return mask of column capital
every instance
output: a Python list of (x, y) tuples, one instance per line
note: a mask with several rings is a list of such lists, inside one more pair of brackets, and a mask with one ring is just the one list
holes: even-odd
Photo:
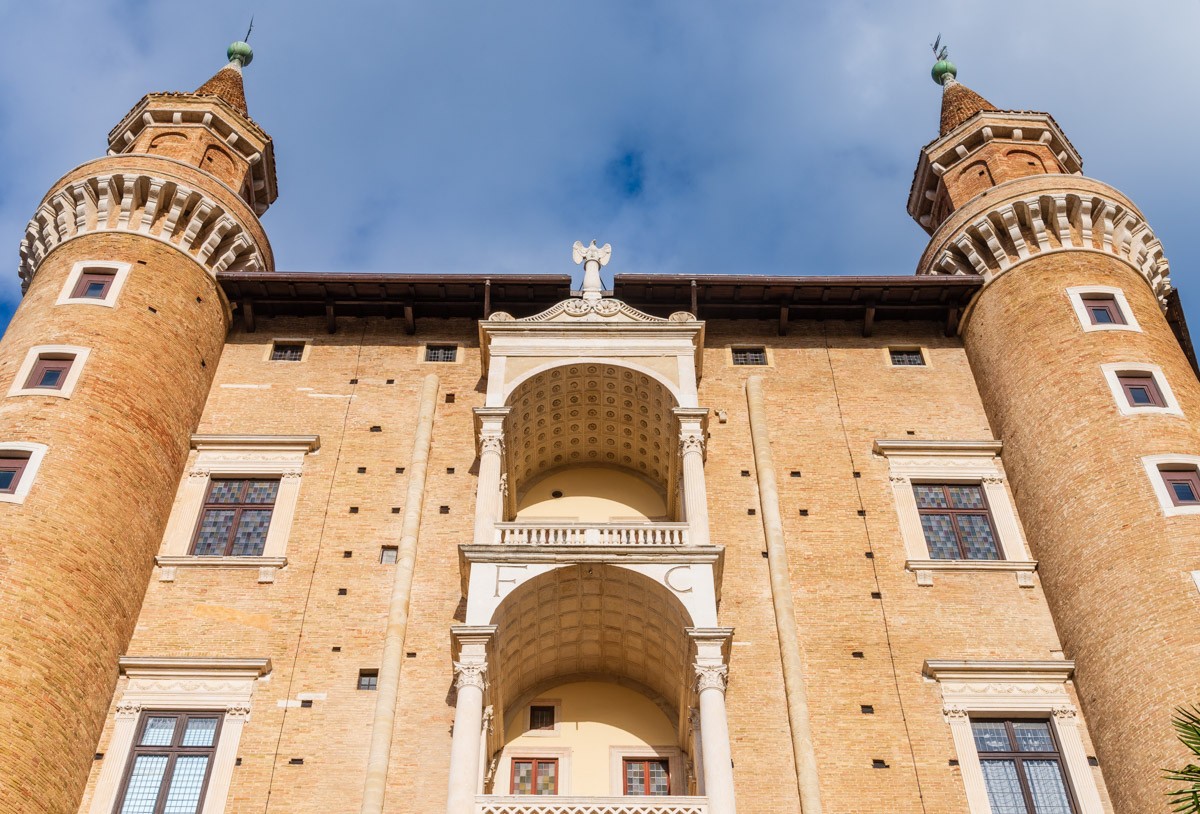
[(686, 407), (677, 407), (672, 409), (672, 412), (676, 417), (680, 424), (681, 428), (690, 426), (694, 426), (698, 429), (703, 430), (707, 429), (707, 423), (710, 410), (707, 408), (698, 407), (694, 408)]
[(969, 712), (962, 706), (953, 705), (943, 707), (943, 714), (947, 721), (951, 723), (957, 721), (964, 722), (969, 721)]
[(697, 668), (722, 666), (726, 663), (730, 644), (733, 633), (733, 628), (687, 628), (686, 631), (691, 641)]
[(457, 690), (461, 690), (465, 687), (475, 687), (482, 691), (486, 690), (486, 680), (487, 664), (483, 662), (461, 662), (455, 661), (453, 665), (455, 678), (454, 685)]
[(236, 703), (226, 707), (226, 714), (227, 718), (247, 719), (251, 711), (251, 707), (249, 703)]
[(1066, 724), (1075, 725), (1077, 722), (1078, 713), (1077, 709), (1074, 705), (1064, 704), (1052, 708), (1051, 714), (1057, 724)]
[(706, 665), (697, 663), (694, 668), (697, 679), (697, 692), (702, 692), (709, 689), (716, 689), (724, 694), (728, 679), (728, 666), (723, 664), (715, 665)]
[(133, 719), (138, 717), (143, 709), (142, 705), (136, 703), (126, 702), (122, 702), (116, 706), (115, 716), (119, 719)]

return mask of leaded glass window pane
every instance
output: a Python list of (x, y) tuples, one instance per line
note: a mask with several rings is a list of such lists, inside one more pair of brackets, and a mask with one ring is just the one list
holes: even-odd
[(218, 722), (216, 718), (192, 718), (188, 722), (181, 744), (186, 747), (207, 747), (213, 745)]
[(120, 814), (152, 814), (157, 801), (162, 779), (166, 769), (169, 757), (165, 755), (140, 755), (135, 758), (130, 773), (125, 793), (120, 810)]
[(552, 795), (557, 794), (557, 759), (526, 759), (513, 761), (512, 794)]
[(645, 783), (645, 763), (638, 761), (626, 761), (625, 766), (625, 794), (630, 795), (640, 795), (644, 793)]
[(263, 480), (261, 481), (249, 481), (246, 496), (243, 502), (250, 504), (273, 504), (277, 495), (279, 484), (279, 480)]
[(147, 746), (166, 746), (171, 744), (177, 722), (177, 717), (148, 717), (144, 728), (140, 745)]
[(966, 559), (991, 560), (996, 560), (1000, 558), (993, 531), (989, 518), (985, 515), (959, 515), (957, 519)]
[(981, 764), (992, 814), (1030, 814), (1024, 800), (1015, 761), (1011, 760), (982, 760)]
[(955, 509), (970, 510), (982, 510), (986, 508), (981, 487), (972, 485), (950, 485), (948, 489), (951, 507)]
[(976, 747), (979, 752), (1003, 752), (1012, 751), (1005, 723), (1001, 722), (972, 722), (972, 731)]
[(1055, 752), (1055, 745), (1047, 723), (1043, 722), (1013, 722), (1012, 727), (1016, 742), (1017, 751), (1030, 752)]
[(207, 556), (222, 555), (228, 542), (230, 532), (236, 512), (235, 510), (214, 510), (210, 509), (203, 513), (196, 543), (194, 549), (194, 555)]
[(258, 556), (262, 554), (270, 522), (272, 511), (268, 510), (243, 510), (230, 554), (234, 556)]
[(669, 795), (669, 776), (666, 761), (649, 761), (649, 777), (650, 789), (649, 793), (652, 795)]
[(212, 504), (219, 504), (238, 503), (244, 481), (238, 480), (212, 480), (208, 498), (206, 502)]
[(1022, 762), (1025, 774), (1034, 802), (1036, 814), (1071, 814), (1071, 807), (1060, 764), (1056, 759), (1030, 759)]
[(955, 559), (959, 558), (957, 539), (950, 515), (922, 514), (921, 520), (931, 559)]
[(198, 804), (203, 787), (209, 760), (209, 755), (181, 755), (176, 760), (162, 814), (196, 814)]
[(513, 793), (519, 795), (528, 795), (533, 793), (533, 762), (514, 761), (513, 766)]
[(536, 766), (537, 770), (537, 782), (535, 794), (544, 795), (551, 795), (557, 793), (557, 761), (539, 761)]
[(914, 490), (919, 508), (930, 508), (934, 509), (949, 508), (944, 489), (939, 485), (932, 485), (914, 484)]

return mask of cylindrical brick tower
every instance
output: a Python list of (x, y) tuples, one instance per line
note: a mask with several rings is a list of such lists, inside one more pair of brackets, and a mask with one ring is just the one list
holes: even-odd
[(1004, 445), (1003, 458), (1066, 655), (1077, 663), (1075, 681), (1117, 814), (1167, 812), (1162, 770), (1189, 762), (1171, 727), (1172, 708), (1200, 701), (1200, 600), (1191, 572), (1200, 567), (1200, 481), (1195, 481), (1200, 448), (1200, 384), (1163, 312), (1173, 294), (1160, 245), (1139, 210), (1121, 192), (1082, 175), (1080, 158), (1049, 114), (1000, 111), (955, 80), (953, 65), (940, 62), (933, 75), (944, 85), (941, 136), (922, 150), (908, 211), (933, 235), (917, 274), (980, 274), (986, 283), (960, 321), (962, 337), (992, 426)]
[(153, 93), (142, 100), (110, 134), (108, 156), (77, 167), (53, 185), (30, 223), (20, 251), (25, 293), (0, 346), (0, 812), (76, 812), (117, 677), (117, 661), (129, 642), (190, 445), (225, 341), (231, 310), (214, 278), (223, 269), (270, 270), (274, 262), (258, 217), (276, 196), (271, 139), (247, 116), (240, 69), (252, 58), (249, 47), (239, 43), (230, 48), (230, 63), (194, 93)]

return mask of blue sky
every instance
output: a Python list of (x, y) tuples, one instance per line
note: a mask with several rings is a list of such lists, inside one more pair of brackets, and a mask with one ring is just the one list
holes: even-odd
[(1164, 245), (1194, 329), (1200, 330), (1200, 238), (1196, 229), (1198, 91), (1200, 3), (1133, 4), (1112, 2), (806, 2), (667, 0), (456, 0), (449, 2), (167, 1), (0, 1), (0, 235), (9, 247), (0, 266), (0, 327), (20, 299), (16, 250), (26, 222), (53, 181), (79, 163), (104, 153), (106, 133), (146, 91), (194, 89), (223, 64), (227, 42), (241, 37), (253, 10), (255, 60), (245, 73), (250, 113), (275, 139), (281, 197), (264, 217), (280, 270), (503, 273), (578, 272), (569, 260), (572, 242), (596, 238), (615, 247), (607, 272), (911, 275), (928, 237), (904, 212), (919, 147), (935, 136), (941, 90), (929, 80), (930, 43), (940, 31), (965, 82), (999, 107), (1051, 111), (1085, 158), (1084, 172), (1124, 191), (1142, 208)]

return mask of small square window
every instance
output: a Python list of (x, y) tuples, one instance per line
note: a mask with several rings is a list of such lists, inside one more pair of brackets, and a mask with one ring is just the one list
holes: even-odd
[(735, 365), (743, 365), (764, 366), (768, 364), (766, 351), (764, 347), (743, 347), (731, 349), (732, 357), (732, 363)]
[(893, 348), (889, 350), (890, 363), (894, 366), (925, 366), (925, 360), (921, 349), (899, 349)]
[(396, 564), (398, 559), (398, 548), (395, 546), (383, 546), (381, 549), (380, 562), (387, 565)]
[(1092, 325), (1126, 325), (1127, 321), (1115, 297), (1110, 294), (1097, 294), (1085, 295), (1081, 297), (1084, 308)]
[(555, 726), (555, 707), (551, 705), (532, 705), (530, 708), (530, 719), (529, 730), (554, 730)]
[(275, 361), (302, 361), (305, 347), (304, 343), (296, 342), (277, 342), (273, 344), (270, 360)]
[(378, 670), (360, 670), (358, 678), (357, 690), (374, 691), (378, 689)]
[(1129, 406), (1134, 407), (1167, 407), (1166, 403), (1162, 393), (1153, 375), (1141, 372), (1134, 373), (1118, 373), (1118, 380)]
[(39, 356), (32, 369), (24, 385), (26, 389), (62, 390), (65, 384), (71, 367), (74, 361), (74, 357)]
[(1194, 469), (1181, 469), (1179, 470), (1160, 470), (1164, 483), (1174, 506), (1193, 506), (1200, 505), (1200, 474)]
[(9, 453), (0, 450), (0, 494), (15, 494), (23, 473), (29, 461), (28, 457), (16, 457)]
[(425, 362), (455, 362), (457, 355), (457, 345), (427, 345), (425, 351)]
[(81, 273), (71, 294), (73, 299), (87, 299), (104, 300), (111, 289), (115, 279), (115, 272), (93, 269), (89, 269)]

